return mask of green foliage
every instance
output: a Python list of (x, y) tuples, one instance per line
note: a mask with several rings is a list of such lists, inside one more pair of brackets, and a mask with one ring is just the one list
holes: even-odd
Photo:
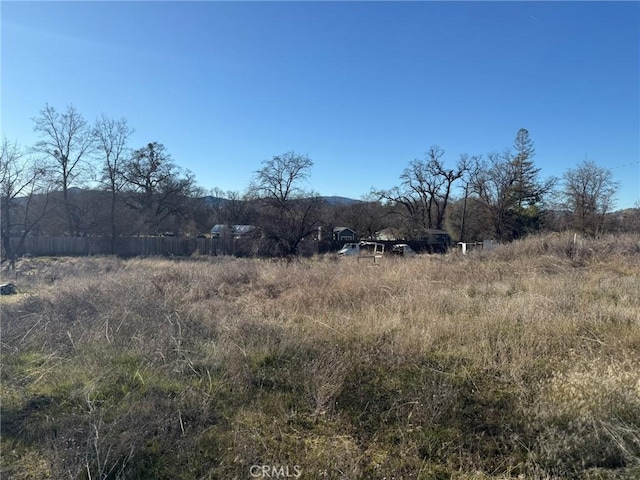
[(554, 189), (555, 179), (543, 180), (539, 178), (540, 169), (536, 167), (534, 161), (535, 150), (527, 129), (520, 129), (517, 133), (513, 149), (508, 149), (501, 153), (490, 153), (488, 162), (480, 162), (472, 172), (470, 179), (471, 190), (477, 198), (475, 198), (487, 213), (493, 225), (494, 235), (498, 240), (508, 241), (520, 238), (532, 233), (539, 232), (542, 225), (542, 218), (548, 198)]

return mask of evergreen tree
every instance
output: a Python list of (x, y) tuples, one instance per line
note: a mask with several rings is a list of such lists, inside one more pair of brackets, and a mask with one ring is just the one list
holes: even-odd
[(516, 177), (513, 187), (512, 196), (514, 201), (519, 209), (538, 203), (540, 199), (537, 178), (540, 169), (536, 168), (532, 159), (535, 155), (535, 151), (532, 140), (530, 139), (528, 130), (521, 128), (517, 133), (514, 144), (515, 154), (512, 161)]
[(556, 179), (542, 181), (538, 178), (540, 169), (536, 167), (533, 161), (535, 150), (528, 132), (525, 128), (518, 130), (513, 148), (499, 154), (493, 153), (489, 155), (489, 162), (480, 162), (471, 174), (469, 186), (487, 212), (492, 221), (496, 238), (502, 240), (512, 240), (540, 230), (545, 197), (553, 188)]
[(514, 152), (511, 161), (511, 170), (515, 176), (510, 193), (510, 214), (512, 238), (517, 238), (539, 230), (541, 225), (541, 219), (543, 212), (543, 203), (544, 197), (553, 187), (554, 179), (544, 182), (539, 179), (540, 168), (536, 168), (533, 158), (535, 154), (535, 148), (527, 129), (521, 128), (516, 135), (513, 148)]

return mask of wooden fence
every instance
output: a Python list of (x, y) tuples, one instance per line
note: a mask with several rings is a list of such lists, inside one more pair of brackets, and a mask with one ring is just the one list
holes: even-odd
[[(10, 238), (13, 253), (19, 256), (27, 255), (34, 256), (69, 256), (110, 255), (114, 253), (119, 256), (126, 257), (163, 255), (164, 256), (190, 256), (195, 254), (210, 255), (232, 255), (245, 257), (249, 256), (268, 255), (268, 249), (261, 238), (256, 236), (242, 236), (224, 235), (216, 238), (166, 237), (120, 237), (116, 239), (115, 252), (113, 252), (110, 237), (26, 237), (22, 246), (19, 238)], [(425, 241), (407, 241), (410, 247), (418, 253), (446, 252), (448, 244)], [(312, 241), (305, 247), (304, 254), (336, 252), (342, 246), (342, 242), (320, 242)], [(379, 241), (389, 247), (398, 242), (390, 241)]]
[[(197, 253), (219, 255), (234, 254), (234, 244), (227, 242), (218, 242), (219, 239), (203, 238), (161, 237), (121, 237), (116, 240), (115, 254), (126, 257), (155, 255), (176, 256), (189, 256)], [(27, 237), (22, 246), (17, 238), (11, 238), (12, 249), (16, 255), (49, 256), (66, 256), (107, 255), (112, 254), (111, 239), (107, 237)]]

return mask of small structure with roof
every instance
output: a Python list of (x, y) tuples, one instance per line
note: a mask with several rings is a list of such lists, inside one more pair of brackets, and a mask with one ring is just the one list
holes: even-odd
[(355, 231), (347, 227), (335, 227), (333, 230), (333, 240), (340, 242), (350, 242), (358, 240), (357, 234)]

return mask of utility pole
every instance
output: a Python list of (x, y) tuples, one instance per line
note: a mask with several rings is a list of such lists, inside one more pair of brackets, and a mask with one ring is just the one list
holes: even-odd
[(465, 190), (463, 206), (462, 218), (461, 222), (460, 233), (460, 242), (464, 242), (464, 228), (465, 220), (466, 208), (468, 192), (468, 181), (465, 185)]

